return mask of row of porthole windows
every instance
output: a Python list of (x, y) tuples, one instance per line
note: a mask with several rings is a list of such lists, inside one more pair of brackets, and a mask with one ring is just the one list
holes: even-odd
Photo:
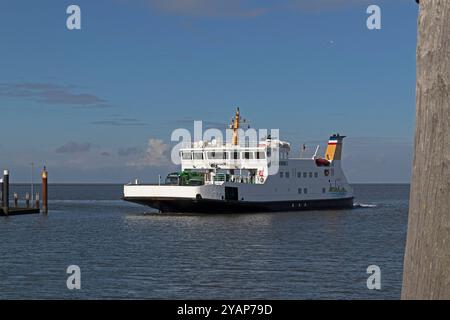
[[(298, 194), (308, 194), (308, 188), (298, 188)], [(322, 188), (322, 193), (326, 193), (326, 188)], [(279, 189), (275, 188), (275, 192), (279, 191), (277, 190)], [(290, 192), (290, 189), (288, 189), (288, 192)]]
[[(308, 188), (298, 188), (298, 194), (307, 194), (308, 192)], [(326, 188), (322, 188), (322, 193), (326, 193)]]
[[(313, 178), (314, 175), (314, 178), (318, 178), (319, 175), (318, 172), (297, 172), (297, 178)], [(279, 172), (280, 178), (290, 178), (290, 172), (285, 172), (281, 171)]]
[(202, 159), (218, 160), (235, 159), (233, 160), (242, 159), (246, 160), (259, 159), (266, 159), (266, 155), (265, 152), (252, 152), (248, 151), (240, 152), (235, 151), (235, 152), (212, 151), (206, 152), (196, 152), (198, 151), (191, 152), (187, 152), (185, 151), (180, 153), (183, 160), (204, 160)]

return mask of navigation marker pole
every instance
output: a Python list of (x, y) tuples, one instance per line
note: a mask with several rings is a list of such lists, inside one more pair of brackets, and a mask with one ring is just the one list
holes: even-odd
[(48, 173), (45, 166), (42, 172), (42, 210), (44, 214), (47, 214), (48, 212), (48, 185), (47, 183)]

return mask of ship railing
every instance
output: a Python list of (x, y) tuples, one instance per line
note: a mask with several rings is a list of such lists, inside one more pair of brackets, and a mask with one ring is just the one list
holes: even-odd
[(185, 142), (181, 143), (181, 149), (191, 149), (214, 148), (238, 149), (247, 148), (266, 148), (269, 144), (265, 141), (247, 141), (244, 143), (240, 143), (236, 145), (230, 143), (218, 142), (200, 141), (198, 142)]

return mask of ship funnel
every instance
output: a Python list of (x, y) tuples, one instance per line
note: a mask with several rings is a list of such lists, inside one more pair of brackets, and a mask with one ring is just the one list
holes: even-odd
[(337, 160), (341, 160), (342, 150), (342, 143), (345, 136), (341, 136), (338, 134), (333, 134), (330, 138), (328, 144), (325, 154), (325, 158), (330, 161)]

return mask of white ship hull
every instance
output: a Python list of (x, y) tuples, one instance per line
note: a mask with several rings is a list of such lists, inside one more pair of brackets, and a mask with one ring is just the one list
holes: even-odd
[[(131, 184), (124, 186), (124, 200), (150, 206), (162, 212), (234, 213), (245, 212), (290, 211), (328, 209), (345, 209), (353, 207), (353, 193), (342, 172), (339, 165), (332, 166), (332, 177), (330, 172), (331, 168), (317, 167), (313, 159), (294, 159), (289, 161), (289, 166), (281, 167), (278, 174), (267, 178), (264, 184), (247, 184), (231, 182), (222, 182), (199, 186), (149, 185)], [(324, 174), (326, 169), (328, 175)], [(338, 160), (335, 164), (339, 164)]]
[(313, 210), (320, 209), (341, 209), (353, 207), (353, 193), (341, 168), (342, 141), (345, 137), (338, 134), (331, 136), (323, 158), (317, 157), (318, 147), (312, 158), (290, 158), (290, 143), (269, 136), (255, 143), (239, 144), (239, 126), (242, 120), (238, 109), (230, 127), (234, 130), (232, 143), (219, 143), (215, 140), (195, 142), (180, 150), (181, 172), (169, 174), (164, 185), (129, 184), (124, 187), (124, 200), (150, 206), (164, 212), (197, 212), (216, 213), (229, 212), (233, 213), (250, 212)]

